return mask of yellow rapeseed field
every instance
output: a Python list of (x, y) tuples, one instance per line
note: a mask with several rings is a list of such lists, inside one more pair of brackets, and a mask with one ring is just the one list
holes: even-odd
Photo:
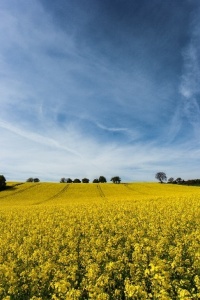
[(200, 298), (200, 188), (156, 183), (108, 184), (67, 184), (45, 183), (8, 183), (8, 188), (0, 193), (0, 299), (8, 300), (79, 299), (151, 299), (155, 300), (188, 299), (195, 300)]

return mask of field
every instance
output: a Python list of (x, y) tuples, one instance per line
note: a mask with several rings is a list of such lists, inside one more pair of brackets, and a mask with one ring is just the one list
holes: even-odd
[(178, 299), (200, 299), (200, 188), (156, 183), (106, 184), (15, 183), (7, 183), (8, 188), (0, 193), (0, 299), (22, 300), (51, 299), (159, 299), (165, 300)]

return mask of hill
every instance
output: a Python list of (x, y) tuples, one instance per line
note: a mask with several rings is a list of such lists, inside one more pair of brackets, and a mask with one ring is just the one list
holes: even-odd
[(171, 196), (178, 196), (195, 194), (199, 194), (199, 187), (178, 186), (154, 183), (124, 183), (116, 185), (110, 183), (96, 184), (92, 183), (88, 184), (47, 183), (24, 183), (8, 182), (6, 189), (0, 192), (0, 207), (16, 205), (18, 206), (29, 205), (39, 205), (43, 204), (47, 205), (58, 204), (63, 204), (85, 202), (89, 202), (110, 201), (116, 200), (118, 201), (157, 198), (163, 198)]

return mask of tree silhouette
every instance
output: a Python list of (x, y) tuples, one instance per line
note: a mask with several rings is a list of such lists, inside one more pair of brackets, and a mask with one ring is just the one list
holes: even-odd
[(162, 182), (167, 180), (167, 177), (165, 173), (163, 172), (158, 172), (157, 174), (156, 172), (155, 178), (159, 180), (161, 184), (162, 183), (164, 183)]
[(78, 178), (74, 179), (73, 183), (81, 183), (80, 179), (76, 179)]
[(172, 177), (168, 179), (168, 183), (173, 183), (174, 182), (174, 178)]
[(60, 181), (60, 183), (66, 183), (66, 181), (67, 183), (66, 178), (61, 178)]
[(99, 183), (99, 178), (98, 180), (97, 178), (93, 180), (93, 183)]
[(26, 182), (33, 182), (35, 180), (31, 177), (27, 179)]
[(106, 183), (107, 181), (105, 177), (104, 176), (100, 176), (99, 179), (99, 183)]
[(68, 183), (72, 183), (73, 182), (71, 178), (67, 178), (66, 181)]
[(111, 180), (113, 183), (118, 184), (121, 182), (121, 178), (118, 176), (114, 176), (116, 177), (112, 177)]
[(182, 180), (180, 177), (175, 180), (178, 184), (179, 184), (183, 182), (183, 178)]
[(4, 189), (6, 186), (6, 180), (4, 176), (2, 175), (0, 175), (0, 189)]
[(82, 181), (82, 183), (89, 183), (89, 179), (87, 178), (83, 178)]
[(33, 181), (36, 182), (40, 182), (39, 178), (34, 178)]

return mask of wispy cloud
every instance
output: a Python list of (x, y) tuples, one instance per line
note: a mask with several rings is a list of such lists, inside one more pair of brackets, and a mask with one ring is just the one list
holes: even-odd
[(127, 136), (128, 138), (129, 143), (130, 141), (137, 140), (140, 136), (141, 138), (141, 134), (136, 130), (130, 128), (116, 127), (108, 127), (102, 124), (97, 122), (96, 124), (99, 128), (104, 130), (105, 131), (116, 133), (122, 133), (122, 134)]
[(185, 114), (188, 118), (189, 122), (193, 125), (196, 130), (200, 130), (200, 70), (200, 23), (199, 19), (200, 9), (199, 7), (193, 15), (193, 20), (191, 21), (191, 25), (190, 32), (191, 34), (188, 46), (184, 49), (183, 54), (183, 58), (184, 62), (183, 71), (180, 89), (180, 93), (182, 94), (184, 102), (184, 110)]
[(0, 120), (0, 128), (3, 128), (15, 134), (32, 141), (43, 145), (60, 149), (68, 151), (68, 152), (80, 157), (81, 157), (80, 153), (74, 150), (69, 147), (61, 145), (59, 142), (53, 139), (40, 134), (36, 134), (36, 133), (29, 131), (24, 130), (26, 129), (21, 129), (6, 122), (4, 122)]

